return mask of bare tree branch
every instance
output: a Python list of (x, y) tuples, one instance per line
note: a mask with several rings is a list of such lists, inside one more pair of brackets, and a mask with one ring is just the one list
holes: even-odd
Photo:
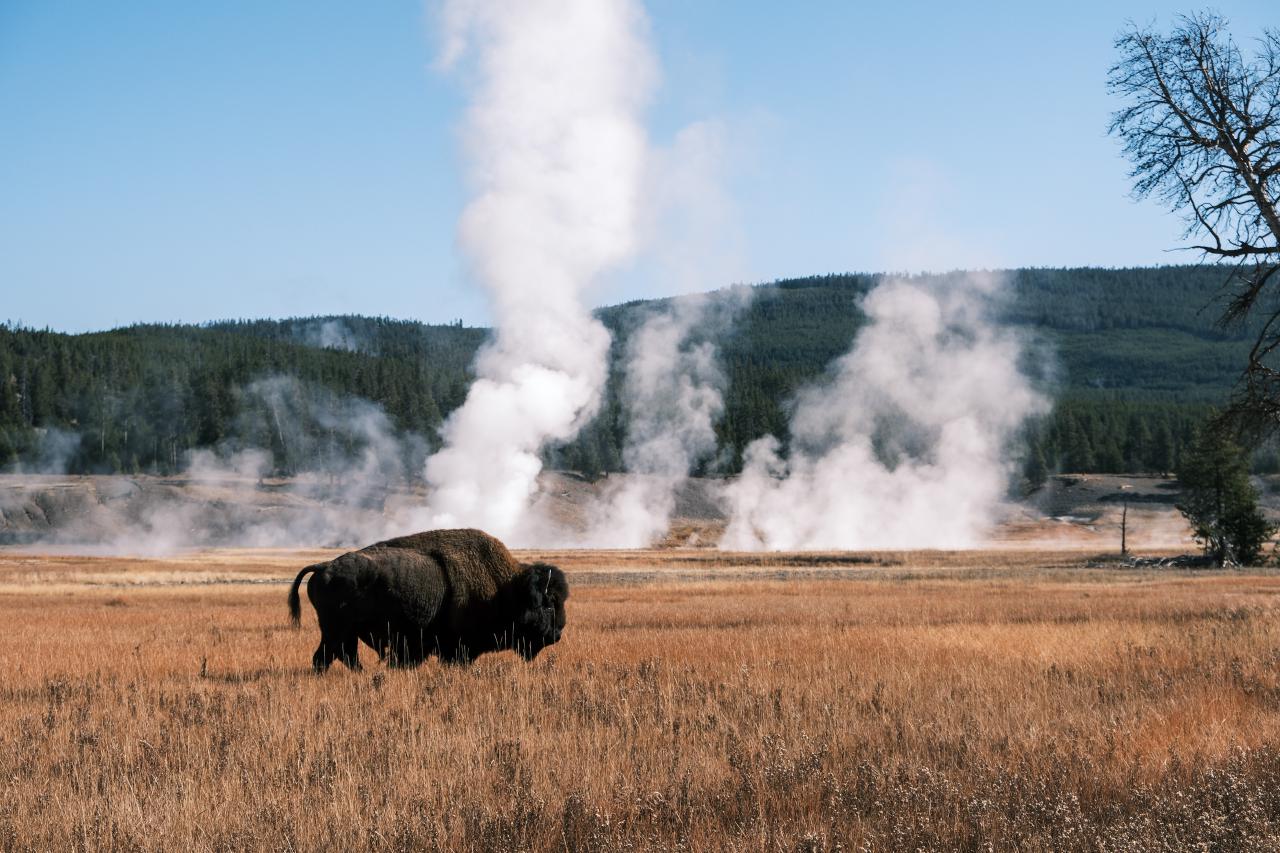
[(1258, 39), (1254, 54), (1247, 58), (1228, 33), (1225, 19), (1215, 13), (1202, 12), (1181, 18), (1168, 35), (1132, 25), (1115, 40), (1119, 59), (1109, 72), (1108, 89), (1126, 103), (1114, 113), (1108, 130), (1120, 138), (1131, 164), (1134, 196), (1159, 198), (1187, 217), (1187, 237), (1202, 236), (1189, 246), (1211, 259), (1248, 261), (1252, 266), (1234, 266), (1227, 286), (1233, 291), (1220, 321), (1225, 324), (1260, 319), (1260, 327), (1232, 407), (1240, 417), (1267, 424), (1269, 430), (1280, 429), (1280, 371), (1276, 363), (1280, 340), (1280, 248), (1280, 32), (1268, 30)]

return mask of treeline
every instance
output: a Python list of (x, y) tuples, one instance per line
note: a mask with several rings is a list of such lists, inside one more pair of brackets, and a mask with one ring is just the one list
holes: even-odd
[[(362, 397), (382, 407), (391, 429), (418, 437), (428, 451), (445, 416), (465, 398), (472, 359), (488, 330), (383, 319), (345, 316), (225, 322), (203, 325), (143, 325), (78, 336), (0, 325), (0, 469), (63, 469), (73, 472), (172, 473), (181, 469), (192, 450), (264, 441), (279, 472), (298, 470), (308, 463), (270, 428), (281, 419), (280, 394), (261, 394), (262, 381), (285, 376), (298, 383), (286, 411), (294, 418), (316, 407), (339, 412), (343, 397)], [(1011, 271), (998, 308), (1001, 318), (1026, 330), (1029, 368), (1058, 403), (1052, 415), (1027, 428), (1026, 467), (1029, 477), (1043, 470), (1127, 472), (1172, 470), (1199, 422), (1229, 394), (1253, 336), (1250, 328), (1217, 329), (1215, 299), (1226, 279), (1223, 268), (1178, 266), (1134, 269), (1040, 269)], [(864, 320), (859, 303), (879, 278), (849, 274), (787, 280), (755, 288), (755, 299), (718, 344), (728, 381), (726, 409), (717, 431), (726, 455), (707, 467), (735, 471), (748, 442), (767, 433), (786, 438), (787, 401), (847, 349)], [(598, 312), (615, 336), (613, 379), (601, 415), (571, 445), (548, 450), (548, 463), (589, 473), (621, 470), (626, 427), (617, 371), (628, 333), (661, 302), (635, 302)], [(338, 448), (332, 420), (321, 415), (303, 417), (310, 439), (293, 446)], [(933, 277), (945, 287), (957, 274)]]
[[(0, 326), (0, 468), (65, 469), (74, 473), (174, 473), (182, 468), (191, 449), (214, 447), (234, 437), (247, 417), (266, 422), (279, 417), (279, 412), (246, 410), (268, 408), (276, 398), (246, 392), (259, 381), (283, 375), (298, 381), (315, 405), (338, 404), (338, 397), (363, 397), (383, 407), (397, 430), (430, 435), (466, 395), (470, 363), (486, 331), (367, 318), (320, 318), (279, 323), (233, 322), (206, 325), (146, 325), (77, 336)], [(353, 347), (316, 347), (311, 338), (326, 324), (340, 323)], [(278, 453), (278, 469), (289, 470), (302, 462)]]
[[(1215, 407), (1225, 402), (1243, 364), (1255, 330), (1247, 327), (1221, 328), (1213, 323), (1228, 273), (1219, 267), (1177, 266), (1129, 269), (1035, 269), (1009, 271), (996, 305), (999, 320), (1026, 330), (1027, 369), (1057, 403), (1049, 416), (1027, 427), (1024, 438), (1028, 478), (1035, 481), (1053, 471), (1124, 473), (1175, 471), (1180, 454)], [(727, 449), (730, 472), (741, 466), (741, 452), (751, 440), (765, 434), (787, 436), (786, 403), (802, 385), (819, 377), (833, 359), (846, 352), (865, 319), (858, 304), (879, 280), (879, 276), (847, 274), (781, 281), (757, 290), (755, 300), (719, 347), (729, 381), (725, 414), (717, 428), (720, 447)], [(612, 396), (603, 416), (555, 461), (577, 470), (619, 470), (626, 422), (619, 401)], [(604, 310), (601, 316), (614, 333), (616, 353), (642, 311), (658, 305), (635, 303)], [(1258, 470), (1280, 470), (1280, 460), (1269, 446), (1254, 458)], [(962, 273), (928, 277), (941, 286), (959, 286)]]
[(1193, 444), (1201, 427), (1214, 410), (1208, 405), (1177, 406), (1155, 403), (1133, 403), (1075, 400), (1058, 402), (1049, 418), (1028, 425), (1025, 438), (1023, 474), (1032, 486), (1039, 486), (1053, 471), (1124, 474), (1141, 473), (1167, 474), (1177, 470), (1183, 452)]

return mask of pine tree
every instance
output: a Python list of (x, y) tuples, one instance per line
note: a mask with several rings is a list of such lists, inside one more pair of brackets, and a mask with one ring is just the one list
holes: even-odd
[(1095, 470), (1095, 460), (1089, 438), (1074, 415), (1067, 414), (1064, 424), (1063, 442), (1066, 468), (1073, 473), (1089, 472)]
[(1049, 471), (1040, 442), (1033, 440), (1029, 447), (1023, 470), (1029, 489), (1033, 491), (1039, 489), (1047, 482)]
[(1155, 433), (1147, 460), (1148, 470), (1165, 475), (1174, 468), (1174, 442), (1172, 430), (1166, 417), (1162, 417)]
[(1263, 547), (1275, 530), (1257, 508), (1258, 493), (1249, 480), (1246, 456), (1238, 446), (1218, 430), (1208, 429), (1183, 454), (1177, 476), (1182, 492), (1178, 508), (1191, 525), (1195, 536), (1207, 554), (1218, 566), (1230, 561), (1240, 564), (1252, 564), (1258, 561)]
[(1148, 470), (1146, 466), (1146, 458), (1150, 455), (1149, 450), (1153, 440), (1145, 418), (1141, 417), (1135, 413), (1130, 416), (1126, 433), (1124, 451), (1124, 457), (1125, 471), (1129, 473), (1138, 473)]

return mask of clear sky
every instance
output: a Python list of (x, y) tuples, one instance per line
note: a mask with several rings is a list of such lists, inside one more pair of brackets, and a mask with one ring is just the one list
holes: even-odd
[[(104, 3), (93, 0), (0, 0), (0, 319), (79, 332), (136, 322), (356, 313), (478, 324), (488, 322), (483, 294), (469, 281), (455, 244), (455, 221), (467, 198), (456, 131), (466, 103), (457, 80), (433, 71), (436, 39), (430, 3), (334, 0)], [(717, 220), (689, 254), (710, 259), (678, 275), (662, 263), (641, 260), (596, 291), (599, 303), (817, 273), (992, 266), (1133, 265), (1177, 262), (1181, 223), (1154, 203), (1133, 203), (1118, 144), (1104, 132), (1113, 105), (1103, 86), (1115, 36), (1129, 18), (1166, 24), (1189, 7), (1137, 0), (987, 3), (749, 2), (745, 0), (647, 0), (652, 36), (664, 75), (648, 118), (656, 144), (668, 144), (691, 122), (711, 122), (725, 145)], [(1273, 0), (1216, 3), (1241, 42), (1280, 22)]]

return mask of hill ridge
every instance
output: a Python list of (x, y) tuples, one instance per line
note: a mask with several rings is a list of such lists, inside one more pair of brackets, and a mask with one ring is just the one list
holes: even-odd
[[(255, 446), (269, 449), (280, 472), (296, 471), (307, 461), (290, 457), (284, 435), (271, 436), (271, 403), (252, 391), (256, 383), (283, 376), (297, 383), (288, 393), (301, 432), (323, 432), (324, 408), (343, 396), (365, 398), (385, 410), (388, 430), (419, 437), (401, 463), (407, 475), (431, 446), (439, 424), (465, 396), (472, 357), (490, 332), (482, 327), (356, 315), (318, 315), (270, 320), (238, 319), (196, 324), (137, 324), (110, 330), (72, 334), (0, 325), (0, 470), (59, 465), (74, 473), (173, 472), (194, 449)], [(1212, 301), (1230, 274), (1219, 266), (1171, 265), (1121, 268), (1032, 268), (1003, 271), (1009, 287), (998, 308), (1001, 318), (1032, 333), (1039, 352), (1052, 351), (1057, 366), (1050, 384), (1059, 402), (1052, 417), (1028, 431), (1029, 457), (1043, 456), (1046, 467), (1087, 471), (1167, 470), (1199, 420), (1230, 392), (1253, 336), (1251, 327), (1219, 328), (1212, 323)], [(752, 285), (757, 299), (719, 344), (729, 384), (719, 436), (733, 470), (746, 443), (763, 433), (786, 434), (785, 400), (847, 349), (863, 320), (858, 302), (882, 276), (868, 273), (828, 273)], [(548, 463), (590, 473), (620, 470), (624, 429), (615, 376), (601, 416), (573, 444), (548, 451)], [(615, 365), (628, 332), (638, 317), (666, 302), (659, 298), (604, 306), (595, 312), (615, 336)], [(941, 285), (969, 273), (907, 275)], [(80, 439), (73, 450), (51, 446), (50, 435)]]

